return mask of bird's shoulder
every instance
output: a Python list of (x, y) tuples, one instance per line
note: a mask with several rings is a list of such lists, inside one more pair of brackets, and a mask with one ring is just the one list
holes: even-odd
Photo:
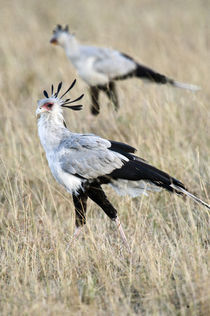
[(106, 47), (88, 46), (81, 46), (80, 49), (80, 53), (88, 57), (95, 57), (95, 58), (100, 60), (101, 59), (105, 59), (110, 58), (115, 56), (119, 56), (121, 55), (120, 52), (111, 48)]
[(110, 141), (100, 137), (93, 134), (82, 134), (72, 133), (69, 137), (63, 140), (60, 145), (60, 150), (61, 148), (76, 150), (81, 150), (79, 151), (86, 150), (98, 150), (107, 149), (112, 146), (111, 145)]

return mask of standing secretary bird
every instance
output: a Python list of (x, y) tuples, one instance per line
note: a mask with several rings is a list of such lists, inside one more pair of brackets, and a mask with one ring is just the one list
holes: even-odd
[(143, 79), (160, 84), (166, 84), (185, 89), (194, 90), (198, 90), (200, 89), (196, 86), (176, 81), (156, 72), (149, 68), (141, 65), (129, 56), (118, 51), (107, 48), (80, 45), (75, 36), (68, 31), (68, 26), (62, 29), (61, 25), (57, 25), (56, 29), (53, 31), (53, 35), (50, 41), (53, 44), (61, 45), (65, 50), (67, 56), (70, 60), (80, 76), (90, 87), (90, 93), (92, 101), (91, 112), (95, 115), (99, 114), (100, 109), (99, 100), (99, 92), (104, 91), (108, 97), (114, 104), (116, 111), (119, 106), (118, 98), (115, 85), (115, 81), (135, 77)]
[(70, 105), (81, 99), (83, 95), (74, 100), (68, 99), (64, 100), (62, 99), (75, 84), (76, 79), (61, 97), (58, 97), (62, 84), (60, 83), (55, 93), (52, 85), (50, 98), (45, 90), (44, 93), (45, 98), (38, 101), (38, 106), (36, 112), (38, 118), (38, 131), (40, 139), (45, 151), (49, 166), (54, 177), (67, 191), (73, 195), (76, 217), (76, 225), (75, 236), (79, 234), (81, 228), (86, 222), (86, 209), (88, 197), (101, 207), (106, 214), (115, 222), (120, 232), (122, 238), (129, 249), (125, 235), (118, 219), (116, 210), (109, 201), (102, 188), (102, 184), (109, 184), (115, 189), (118, 194), (123, 195), (128, 194), (134, 197), (146, 192), (147, 191), (157, 191), (161, 188), (180, 195), (187, 195), (195, 201), (204, 205), (210, 209), (209, 205), (187, 191), (184, 185), (179, 181), (162, 171), (150, 165), (142, 159), (134, 155), (135, 149), (127, 144), (107, 140), (93, 134), (81, 134), (73, 133), (67, 129), (63, 116), (63, 108), (69, 108), (73, 110), (79, 110), (83, 107), (80, 105)]

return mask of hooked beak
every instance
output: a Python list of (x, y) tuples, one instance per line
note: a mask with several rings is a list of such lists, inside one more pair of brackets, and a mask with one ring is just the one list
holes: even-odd
[(58, 43), (56, 39), (54, 38), (53, 37), (50, 41), (51, 44), (58, 45)]
[(41, 113), (48, 111), (43, 107), (39, 107), (36, 111), (36, 116), (38, 119), (41, 115)]

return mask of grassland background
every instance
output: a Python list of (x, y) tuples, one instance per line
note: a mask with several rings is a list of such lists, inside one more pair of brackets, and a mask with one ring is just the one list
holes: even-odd
[(0, 0), (0, 9), (0, 160), (0, 315), (205, 315), (209, 314), (208, 254), (208, 215), (205, 209), (189, 201), (163, 192), (136, 199), (120, 198), (111, 190), (107, 189), (110, 199), (117, 209), (132, 248), (132, 255), (127, 254), (112, 223), (96, 205), (90, 202), (88, 208), (88, 223), (83, 235), (74, 245), (67, 249), (74, 229), (74, 212), (71, 198), (52, 178), (38, 138), (35, 112), (37, 99), (42, 97), (42, 90), (62, 80), (66, 88), (77, 75), (61, 48), (50, 46), (49, 41), (52, 30), (57, 23), (69, 24), (70, 28), (83, 43), (112, 47), (131, 55), (141, 62), (171, 77), (202, 86), (202, 90), (198, 93), (146, 84), (134, 79), (117, 83), (122, 108), (115, 114), (105, 96), (101, 96), (102, 114), (96, 119), (89, 114), (89, 98), (86, 84), (77, 77), (78, 83), (71, 96), (76, 96), (84, 92), (84, 111), (76, 113), (66, 111), (65, 115), (70, 130), (78, 132), (94, 132), (104, 137), (127, 142), (138, 149), (138, 154), (183, 181), (190, 190), (208, 202), (209, 190), (209, 158), (210, 154), (209, 111), (210, 88), (209, 81), (210, 59), (210, 32), (209, 23), (210, 1), (200, 0), (173, 1), (137, 0), (42, 1)]

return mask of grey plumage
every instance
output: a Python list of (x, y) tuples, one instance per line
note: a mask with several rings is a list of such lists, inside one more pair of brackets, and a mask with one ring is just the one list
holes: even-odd
[(116, 152), (109, 150), (111, 146), (110, 142), (94, 135), (90, 135), (78, 134), (71, 133), (68, 139), (62, 142), (59, 148), (58, 159), (62, 168), (64, 171), (75, 175), (76, 174), (87, 179), (93, 179), (104, 175), (105, 174), (110, 174), (114, 169), (121, 168), (123, 164), (123, 161), (129, 161), (126, 157)]
[[(128, 194), (132, 196), (137, 196), (141, 194), (145, 194), (149, 191), (158, 191), (162, 188), (180, 195), (187, 195), (196, 202), (205, 205), (208, 209), (210, 206), (190, 193), (180, 181), (172, 177), (168, 174), (150, 165), (142, 159), (134, 155), (135, 149), (127, 144), (107, 140), (93, 134), (79, 134), (70, 132), (65, 126), (62, 112), (65, 101), (59, 98), (58, 94), (61, 88), (59, 83), (57, 94), (39, 101), (36, 113), (39, 118), (38, 123), (38, 129), (40, 140), (44, 148), (50, 169), (55, 178), (68, 192), (72, 194), (75, 207), (76, 219), (76, 226), (78, 227), (86, 223), (86, 207), (88, 197), (100, 206), (109, 217), (117, 223), (123, 239), (126, 242), (124, 234), (117, 217), (117, 212), (107, 198), (101, 186), (104, 184), (109, 184), (115, 189), (118, 194), (123, 195)], [(74, 106), (70, 107), (75, 110)]]

